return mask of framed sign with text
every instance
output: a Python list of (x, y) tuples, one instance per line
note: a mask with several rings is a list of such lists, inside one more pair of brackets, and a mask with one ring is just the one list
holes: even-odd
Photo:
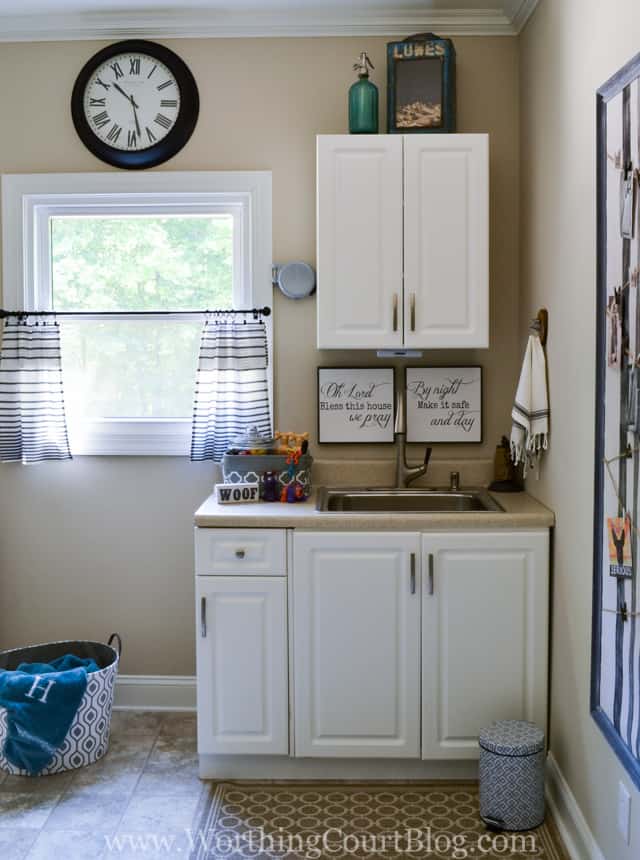
[(406, 387), (406, 408), (407, 442), (482, 443), (482, 368), (478, 366), (466, 367), (407, 367), (405, 379)]
[(318, 372), (318, 443), (392, 443), (394, 439), (394, 371), (393, 367), (353, 368), (319, 367)]

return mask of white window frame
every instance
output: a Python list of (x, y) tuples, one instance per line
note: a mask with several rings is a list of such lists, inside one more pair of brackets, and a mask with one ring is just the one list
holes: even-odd
[[(272, 179), (270, 171), (179, 172), (153, 171), (144, 173), (113, 172), (61, 174), (15, 174), (2, 176), (3, 306), (9, 310), (50, 310), (52, 306), (49, 218), (56, 215), (99, 214), (126, 214), (199, 213), (232, 212), (234, 219), (234, 239), (241, 263), (240, 271), (234, 271), (234, 308), (273, 307), (272, 267)], [(88, 422), (73, 432), (73, 455), (188, 455), (190, 446), (191, 418), (181, 420), (165, 419), (108, 419)], [(272, 347), (273, 315), (266, 318), (269, 352), (269, 377), (270, 399), (273, 404), (273, 372)], [(162, 315), (167, 320), (186, 318)]]

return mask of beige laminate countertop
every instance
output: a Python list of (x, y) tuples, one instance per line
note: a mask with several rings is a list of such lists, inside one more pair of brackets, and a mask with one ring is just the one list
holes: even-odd
[(305, 502), (288, 504), (276, 502), (272, 503), (265, 502), (219, 505), (212, 493), (195, 513), (195, 526), (200, 527), (237, 528), (292, 528), (329, 531), (426, 531), (467, 529), (471, 530), (516, 529), (536, 529), (553, 527), (555, 520), (553, 512), (526, 493), (501, 494), (491, 493), (505, 511), (501, 512), (389, 513), (318, 512), (315, 508), (315, 493)]

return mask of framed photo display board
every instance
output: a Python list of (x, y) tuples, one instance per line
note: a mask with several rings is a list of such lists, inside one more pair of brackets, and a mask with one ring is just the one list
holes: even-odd
[(637, 359), (640, 348), (640, 223), (638, 211), (638, 182), (640, 167), (640, 53), (597, 90), (597, 267), (596, 398), (593, 607), (592, 619), (591, 714), (635, 784), (640, 788), (640, 590), (638, 586), (638, 563), (640, 556), (640, 371)]
[(426, 443), (481, 443), (483, 438), (482, 425), (482, 368), (478, 366), (463, 367), (407, 367), (405, 376), (407, 441)]
[(394, 439), (394, 371), (393, 367), (353, 368), (319, 367), (318, 372), (318, 443), (392, 443)]

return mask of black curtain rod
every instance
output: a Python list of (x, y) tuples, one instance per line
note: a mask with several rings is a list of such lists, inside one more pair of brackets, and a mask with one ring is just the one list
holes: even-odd
[(9, 317), (24, 317), (33, 316), (44, 317), (109, 316), (133, 316), (196, 315), (230, 315), (235, 314), (261, 316), (268, 317), (271, 313), (271, 309), (268, 305), (261, 308), (230, 310), (196, 310), (188, 311), (184, 310), (174, 311), (69, 311), (10, 311), (0, 308), (0, 319), (5, 319)]

